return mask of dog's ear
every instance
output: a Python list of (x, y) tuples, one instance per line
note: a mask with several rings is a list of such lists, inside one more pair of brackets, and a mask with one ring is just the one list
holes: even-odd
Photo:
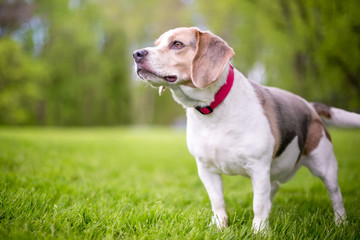
[(209, 32), (203, 32), (196, 29), (196, 40), (197, 38), (196, 51), (195, 56), (192, 62), (191, 71), (191, 75), (192, 81), (195, 86), (199, 88), (204, 88), (210, 85), (214, 82), (220, 77), (226, 66), (229, 61), (235, 54), (232, 48), (228, 46), (226, 42), (220, 38)]

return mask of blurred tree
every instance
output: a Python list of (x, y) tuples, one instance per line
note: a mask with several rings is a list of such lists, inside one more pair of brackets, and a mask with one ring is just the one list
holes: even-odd
[(162, 97), (157, 97), (157, 91), (135, 79), (132, 68), (133, 62), (131, 55), (133, 50), (152, 45), (158, 35), (171, 28), (195, 25), (205, 30), (209, 29), (222, 37), (235, 49), (236, 55), (234, 60), (236, 67), (244, 73), (248, 73), (259, 66), (265, 66), (267, 84), (290, 90), (312, 101), (320, 101), (343, 108), (360, 109), (360, 63), (360, 2), (356, 0), (341, 1), (281, 0), (272, 1), (260, 0), (253, 1), (247, 0), (203, 1), (181, 0), (51, 0), (2, 0), (0, 6), (0, 123), (21, 124), (76, 125), (141, 124), (157, 123), (162, 124), (170, 124), (176, 117), (185, 115), (183, 109), (172, 100), (168, 90)]
[(300, 0), (293, 1), (279, 0), (270, 2), (265, 0), (250, 1), (245, 0), (240, 1), (230, 0), (226, 3), (211, 0), (204, 4), (197, 2), (197, 8), (202, 12), (209, 27), (229, 41), (237, 54), (235, 61), (242, 71), (249, 72), (254, 64), (261, 61), (266, 67), (268, 84), (287, 89), (313, 101), (321, 101), (340, 107), (354, 109), (360, 109), (360, 81), (359, 77), (360, 71), (360, 2), (355, 0), (343, 1), (322, 1)]
[(0, 38), (0, 114), (0, 124), (39, 124), (43, 123), (44, 117), (44, 113), (41, 107), (45, 100), (43, 91), (48, 79), (47, 66), (40, 62), (32, 59), (32, 57), (23, 52), (18, 44), (14, 41), (7, 37), (5, 38)]
[(97, 48), (97, 36), (94, 34), (95, 26), (87, 17), (87, 8), (79, 10), (72, 10), (68, 8), (67, 1), (49, 1), (41, 7), (46, 7), (50, 11), (41, 11), (42, 18), (50, 22), (48, 31), (47, 42), (45, 43), (41, 58), (49, 63), (51, 72), (51, 80), (49, 88), (48, 86), (47, 103), (48, 123), (58, 125), (90, 125), (96, 123), (96, 111), (100, 111), (99, 107), (104, 90), (104, 84), (101, 83), (103, 71), (102, 61), (99, 61), (100, 55)]
[(29, 21), (30, 21), (33, 11), (33, 5), (23, 0), (14, 1), (4, 0), (0, 2), (0, 37), (10, 33), (11, 32), (19, 28), (23, 24)]
[[(169, 29), (181, 26), (189, 26), (193, 25), (191, 11), (188, 5), (179, 0), (151, 0), (147, 1), (135, 0), (125, 0), (121, 1), (115, 0), (108, 0), (99, 2), (103, 13), (104, 28), (108, 32), (120, 32), (124, 34), (126, 43), (124, 53), (126, 55), (127, 61), (122, 62), (116, 61), (116, 56), (112, 48), (110, 49), (113, 53), (118, 68), (133, 72), (132, 66), (133, 65), (132, 52), (137, 49), (153, 45), (153, 43), (158, 36)], [(136, 124), (169, 124), (173, 122), (176, 117), (184, 115), (184, 111), (181, 106), (175, 103), (169, 93), (161, 97), (158, 96), (158, 91), (148, 87), (138, 79), (133, 73), (133, 77), (137, 80), (130, 82), (131, 94), (131, 98), (132, 122)], [(117, 42), (118, 46), (121, 43)]]
[(51, 82), (47, 92), (47, 123), (58, 125), (92, 125), (125, 124), (131, 122), (131, 108), (128, 70), (125, 66), (128, 58), (126, 50), (126, 39), (121, 29), (107, 28), (105, 19), (98, 4), (91, 1), (37, 1), (37, 11), (41, 18), (49, 24), (46, 42), (40, 58), (49, 63), (51, 67)]

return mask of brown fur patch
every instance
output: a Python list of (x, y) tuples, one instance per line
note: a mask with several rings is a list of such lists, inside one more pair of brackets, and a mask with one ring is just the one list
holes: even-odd
[(327, 104), (319, 103), (312, 103), (312, 105), (318, 114), (322, 117), (330, 119), (332, 116), (331, 109), (332, 108), (326, 105)]
[(303, 155), (309, 155), (318, 145), (322, 136), (322, 131), (324, 128), (324, 126), (321, 120), (316, 118), (315, 120), (314, 118), (309, 127), (308, 135), (307, 138), (303, 152)]
[(314, 113), (312, 117), (312, 121), (309, 127), (308, 135), (303, 153), (304, 155), (308, 155), (315, 149), (316, 149), (323, 135), (323, 130), (324, 132), (326, 137), (330, 142), (331, 140), (332, 142), (331, 137), (324, 124), (320, 117), (331, 118), (331, 107), (321, 103), (311, 103), (316, 113)]
[(273, 157), (275, 157), (280, 147), (281, 139), (280, 133), (279, 131), (279, 127), (277, 123), (277, 119), (274, 113), (274, 108), (273, 103), (271, 100), (270, 94), (264, 89), (261, 89), (260, 85), (256, 84), (255, 83), (250, 81), (250, 82), (254, 89), (256, 94), (259, 99), (264, 111), (264, 113), (269, 122), (270, 128), (275, 141), (273, 153)]
[(303, 155), (308, 155), (315, 149), (316, 149), (323, 135), (323, 131), (325, 132), (325, 136), (327, 137), (329, 141), (331, 141), (331, 137), (325, 126), (321, 119), (317, 116), (314, 116), (314, 117), (309, 127), (308, 135), (307, 138), (303, 152)]

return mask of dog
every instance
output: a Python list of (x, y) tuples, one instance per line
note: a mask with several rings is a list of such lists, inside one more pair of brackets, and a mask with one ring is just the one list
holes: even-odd
[(360, 127), (360, 115), (319, 103), (311, 103), (292, 93), (273, 87), (266, 87), (250, 81), (241, 73), (232, 66), (230, 61), (235, 55), (234, 51), (224, 40), (210, 32), (192, 28), (176, 28), (163, 33), (155, 42), (155, 46), (136, 50), (133, 54), (137, 76), (153, 87), (159, 87), (160, 95), (166, 87), (171, 90), (174, 100), (186, 108), (187, 122), (187, 144), (190, 152), (196, 160), (199, 176), (205, 187), (209, 196), (213, 213), (212, 222), (220, 229), (227, 226), (228, 221), (223, 194), (222, 174), (233, 175), (242, 175), (251, 178), (253, 190), (253, 209), (254, 215), (252, 226), (255, 233), (268, 228), (268, 218), (274, 196), (281, 184), (290, 180), (301, 166), (307, 167), (313, 175), (320, 178), (324, 183), (331, 197), (336, 224), (346, 223), (346, 214), (338, 181), (338, 166), (334, 153), (330, 135), (325, 126), (324, 121), (337, 125), (344, 126)]

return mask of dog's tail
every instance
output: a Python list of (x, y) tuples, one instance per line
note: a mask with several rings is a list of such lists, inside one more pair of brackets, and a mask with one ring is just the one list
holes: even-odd
[(326, 124), (342, 127), (360, 127), (360, 114), (355, 113), (346, 111), (338, 108), (328, 106), (324, 104), (320, 103), (311, 103), (314, 108)]

